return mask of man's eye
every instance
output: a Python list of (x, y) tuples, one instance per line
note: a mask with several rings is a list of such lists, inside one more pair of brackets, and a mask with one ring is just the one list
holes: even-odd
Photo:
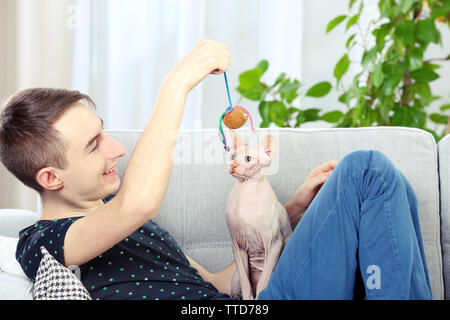
[(235, 154), (232, 154), (231, 156), (231, 160), (235, 160)]
[(91, 151), (91, 152), (95, 151), (98, 147), (99, 145), (97, 140), (95, 140), (95, 146)]
[(249, 156), (247, 156), (246, 159), (247, 162), (250, 162), (252, 158)]

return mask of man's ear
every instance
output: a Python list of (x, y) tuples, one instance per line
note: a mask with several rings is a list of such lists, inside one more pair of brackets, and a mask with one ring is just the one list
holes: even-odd
[(60, 179), (56, 173), (54, 168), (50, 167), (45, 167), (47, 168), (43, 168), (36, 174), (36, 179), (39, 184), (46, 189), (51, 190), (57, 190), (61, 188), (64, 184), (64, 182)]
[(277, 150), (277, 142), (275, 138), (271, 135), (268, 135), (261, 141), (258, 147), (259, 159), (260, 162), (262, 166), (265, 166), (269, 165), (273, 157)]

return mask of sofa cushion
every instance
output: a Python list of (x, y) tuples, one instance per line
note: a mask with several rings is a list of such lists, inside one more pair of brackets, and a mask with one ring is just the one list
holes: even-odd
[(443, 263), (445, 286), (445, 299), (450, 300), (450, 135), (446, 135), (438, 144), (439, 162), (439, 166), (441, 205), (441, 224), (442, 246)]
[(19, 209), (0, 209), (0, 285), (0, 300), (7, 299), (13, 300), (32, 299), (32, 292), (31, 294), (32, 282), (26, 276), (20, 266), (15, 257), (15, 253), (18, 239), (19, 231), (24, 228), (34, 223), (38, 218), (38, 214), (31, 211)]
[[(239, 134), (246, 138), (252, 146), (269, 134), (273, 135), (279, 143), (279, 151), (272, 164), (269, 180), (281, 203), (285, 203), (303, 182), (312, 169), (329, 160), (339, 161), (352, 151), (367, 149), (376, 149), (387, 155), (398, 169), (408, 178), (417, 194), (421, 228), (434, 299), (443, 299), (442, 259), (440, 241), (439, 197), (437, 157), (437, 146), (431, 134), (420, 129), (399, 127), (370, 127), (366, 128), (297, 129), (272, 128), (258, 129), (256, 136), (248, 129), (237, 130)], [(218, 137), (217, 129), (180, 131), (173, 157), (173, 170), (167, 191), (156, 221), (170, 232), (185, 252), (209, 270), (215, 272), (232, 262), (233, 256), (229, 234), (226, 226), (225, 211), (229, 194), (236, 181), (228, 172), (229, 153), (224, 152), (223, 146)], [(122, 144), (127, 150), (126, 155), (118, 161), (119, 176), (122, 177), (125, 169), (141, 131), (105, 131), (112, 137)]]
[(16, 259), (16, 249), (18, 241), (18, 238), (6, 237), (0, 235), (0, 271), (6, 273), (18, 276), (23, 278), (28, 279), (19, 263)]
[(32, 291), (32, 283), (28, 280), (20, 276), (9, 274), (4, 272), (0, 272), (0, 300), (33, 300)]
[(19, 209), (0, 209), (0, 235), (8, 237), (18, 238), (20, 230), (35, 223), (39, 219), (39, 214), (35, 212), (27, 210)]

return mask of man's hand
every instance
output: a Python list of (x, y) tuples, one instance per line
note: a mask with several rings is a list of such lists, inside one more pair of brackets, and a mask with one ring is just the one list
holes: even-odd
[(285, 207), (288, 213), (291, 223), (293, 230), (301, 218), (322, 186), (326, 181), (331, 173), (338, 164), (335, 160), (331, 160), (313, 169), (306, 179), (305, 181), (295, 193), (293, 197), (286, 203)]
[(182, 84), (187, 92), (191, 91), (193, 88), (209, 74), (220, 74), (226, 71), (230, 65), (230, 54), (226, 45), (222, 43), (206, 39), (202, 39), (196, 44), (194, 48), (181, 59), (172, 70), (170, 74), (176, 74), (176, 78), (183, 78), (183, 83)]
[[(196, 269), (201, 277), (206, 281), (211, 282), (218, 291), (230, 295), (232, 294), (232, 282), (234, 279), (233, 277), (236, 270), (236, 265), (234, 261), (224, 269), (216, 273), (211, 273), (190, 257), (186, 255), (187, 258), (191, 266)], [(239, 284), (239, 278), (237, 278), (238, 286)]]

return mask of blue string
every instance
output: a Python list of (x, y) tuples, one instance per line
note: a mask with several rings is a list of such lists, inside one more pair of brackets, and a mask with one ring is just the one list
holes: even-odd
[(226, 72), (224, 72), (224, 76), (226, 85), (227, 95), (228, 93), (229, 107), (228, 106), (227, 110), (232, 110), (232, 104), (230, 94), (227, 78)]

